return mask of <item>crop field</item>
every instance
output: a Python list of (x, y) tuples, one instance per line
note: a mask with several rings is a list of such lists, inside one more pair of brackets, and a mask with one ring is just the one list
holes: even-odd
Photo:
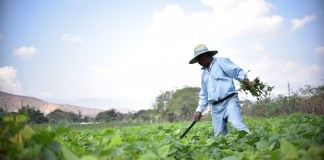
[[(223, 135), (214, 139), (211, 122), (206, 121), (197, 123), (183, 139), (179, 140), (178, 138), (191, 123), (157, 124), (119, 128), (91, 129), (71, 129), (62, 126), (58, 127), (43, 126), (33, 127), (26, 125), (20, 126), (18, 122), (23, 121), (23, 117), (5, 117), (2, 121), (7, 126), (11, 125), (11, 128), (5, 128), (1, 133), (0, 159), (78, 159), (85, 160), (108, 159), (122, 159), (120, 160), (135, 159), (149, 160), (156, 159), (223, 159), (227, 160), (260, 159), (271, 159), (275, 160), (288, 159), (300, 159), (319, 160), (324, 158), (324, 117), (312, 115), (292, 115), (272, 118), (255, 118), (243, 119), (253, 134), (248, 135), (242, 131), (230, 131), (228, 135)], [(8, 137), (11, 133), (13, 137)]]

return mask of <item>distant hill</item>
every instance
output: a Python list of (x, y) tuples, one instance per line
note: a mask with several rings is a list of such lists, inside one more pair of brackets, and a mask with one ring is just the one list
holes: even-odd
[(93, 117), (98, 113), (104, 111), (103, 109), (98, 109), (82, 107), (74, 105), (64, 104), (60, 104), (47, 102), (33, 97), (15, 95), (8, 93), (0, 91), (0, 108), (3, 108), (4, 110), (17, 112), (20, 107), (21, 109), (21, 106), (25, 106), (30, 105), (28, 106), (34, 107), (38, 109), (43, 113), (46, 115), (53, 111), (57, 109), (60, 109), (67, 112), (72, 112), (78, 114), (80, 110), (83, 116), (84, 115), (92, 117)]
[(114, 108), (121, 113), (134, 113), (141, 109), (134, 107), (137, 106), (143, 106), (146, 104), (142, 104), (136, 100), (124, 98), (118, 98), (100, 97), (95, 97), (91, 98), (68, 99), (42, 99), (45, 101), (58, 104), (68, 104), (72, 105), (85, 107), (90, 108), (106, 109)]

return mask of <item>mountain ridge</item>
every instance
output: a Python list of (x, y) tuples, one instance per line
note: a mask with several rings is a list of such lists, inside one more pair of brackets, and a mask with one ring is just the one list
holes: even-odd
[(48, 102), (37, 98), (28, 96), (16, 95), (13, 94), (0, 91), (0, 107), (9, 112), (16, 112), (22, 107), (20, 106), (25, 106), (30, 105), (28, 106), (34, 107), (39, 110), (46, 115), (53, 111), (57, 109), (60, 109), (67, 112), (72, 112), (76, 114), (79, 114), (79, 110), (80, 111), (82, 115), (87, 116), (94, 117), (100, 112), (104, 111), (104, 109), (94, 108), (90, 108), (81, 106), (66, 104), (61, 104)]

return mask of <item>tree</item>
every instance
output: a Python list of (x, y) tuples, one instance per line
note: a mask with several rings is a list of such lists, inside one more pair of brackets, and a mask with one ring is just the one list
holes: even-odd
[(198, 96), (200, 89), (201, 88), (195, 87), (184, 87), (184, 88), (176, 90), (173, 95), (171, 100), (167, 108), (168, 116), (170, 118), (176, 118), (171, 120), (173, 121), (176, 121), (191, 120), (194, 112), (196, 108), (198, 105), (198, 100), (199, 100)]
[(26, 106), (24, 106), (18, 110), (19, 115), (20, 114), (24, 114), (28, 115), (29, 119), (29, 122), (27, 123), (36, 124), (47, 123), (48, 121), (48, 120), (44, 115), (44, 113), (41, 113), (40, 110), (35, 108), (36, 107), (31, 107), (28, 105)]
[(153, 104), (153, 108), (160, 111), (165, 111), (165, 110), (167, 107), (173, 96), (174, 91), (164, 91), (166, 92), (161, 92), (161, 94), (156, 98), (156, 102)]
[(106, 110), (108, 111), (100, 112), (96, 115), (95, 120), (98, 121), (109, 122), (117, 120), (117, 118), (120, 113), (119, 112), (118, 113), (116, 109), (112, 108), (113, 109)]
[(317, 86), (310, 87), (312, 86), (306, 86), (303, 88), (299, 90), (300, 94), (302, 95), (299, 101), (298, 102), (298, 107), (300, 112), (305, 113), (316, 114), (320, 115), (324, 115), (324, 84)]
[(168, 122), (180, 121), (185, 120), (191, 120), (194, 111), (198, 105), (198, 100), (199, 100), (198, 96), (200, 89), (201, 88), (195, 87), (184, 87), (184, 88), (176, 90), (177, 91), (169, 91), (161, 92), (161, 94), (157, 97), (155, 102), (153, 105), (154, 110), (160, 115), (160, 118)]
[(242, 104), (241, 109), (242, 115), (250, 116), (252, 115), (251, 108), (253, 104), (253, 102), (247, 99), (243, 99), (245, 100), (239, 102)]
[(69, 122), (79, 122), (79, 117), (78, 115), (71, 112), (66, 112), (59, 109), (57, 109), (47, 115), (47, 117), (49, 121), (49, 122), (56, 123), (60, 121), (65, 120)]
[[(6, 116), (7, 115), (9, 114), (2, 108), (0, 108), (0, 121), (2, 121), (2, 118)], [(2, 127), (0, 122), (0, 129)]]
[(146, 122), (153, 123), (157, 122), (158, 118), (157, 113), (156, 111), (152, 109), (147, 109), (149, 110), (141, 110), (133, 114), (132, 115), (132, 121), (135, 122), (133, 121), (140, 123)]
[(166, 109), (167, 109), (172, 98), (174, 93), (173, 91), (164, 91), (166, 92), (161, 92), (161, 93), (156, 99), (154, 105), (153, 103), (153, 108), (157, 113), (159, 116), (159, 117), (161, 121), (164, 117), (165, 119), (166, 113)]
[(89, 122), (93, 120), (94, 119), (88, 116), (83, 116), (85, 117), (80, 120), (83, 122)]
[(82, 113), (79, 109), (78, 112), (77, 121), (80, 122), (82, 121)]

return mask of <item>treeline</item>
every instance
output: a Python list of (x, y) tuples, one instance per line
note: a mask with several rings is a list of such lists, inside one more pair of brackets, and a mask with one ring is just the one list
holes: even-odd
[[(71, 112), (67, 112), (57, 109), (45, 116), (43, 113), (31, 106), (24, 106), (18, 110), (18, 115), (19, 114), (24, 114), (30, 117), (29, 123), (33, 123), (37, 124), (44, 123), (58, 123), (61, 121), (65, 121), (73, 123), (86, 122), (114, 122), (138, 124), (149, 123), (163, 123), (187, 121), (191, 121), (194, 112), (198, 104), (198, 95), (201, 88), (195, 87), (183, 87), (183, 88), (170, 91), (162, 91), (156, 98), (151, 109), (145, 110), (141, 110), (135, 113), (122, 114), (113, 108), (103, 112), (98, 113), (95, 117), (91, 117), (85, 116), (80, 112), (77, 114)], [(241, 111), (243, 116), (256, 117), (271, 117), (281, 115), (286, 115), (294, 113), (300, 113), (324, 115), (324, 85), (319, 86), (306, 86), (291, 94), (291, 96), (281, 95), (256, 101), (244, 100), (241, 101)], [(2, 115), (5, 111), (0, 108), (0, 112)], [(12, 114), (17, 114), (17, 113), (9, 113)]]
[(200, 89), (201, 88), (195, 87), (183, 87), (185, 88), (170, 91), (166, 91), (159, 93), (161, 94), (156, 97), (155, 103), (152, 105), (152, 109), (148, 110), (143, 110), (139, 112), (137, 118), (144, 120), (146, 120), (152, 123), (159, 123), (176, 122), (187, 121), (192, 120), (193, 114), (198, 104), (198, 97)]
[(72, 112), (68, 112), (58, 109), (55, 110), (51, 112), (47, 115), (45, 116), (40, 110), (35, 107), (27, 105), (26, 106), (22, 106), (17, 112), (8, 112), (2, 108), (0, 108), (0, 118), (5, 116), (6, 115), (25, 115), (29, 118), (28, 123), (31, 124), (38, 124), (49, 123), (54, 124), (66, 122), (72, 123), (89, 122), (109, 122), (113, 121), (122, 120), (123, 116), (122, 114), (116, 111), (116, 109), (109, 109), (109, 110), (98, 113), (95, 117), (84, 116), (80, 111), (76, 114)]
[(292, 92), (291, 96), (281, 95), (272, 98), (268, 98), (254, 102), (247, 100), (242, 101), (242, 111), (243, 115), (248, 116), (267, 117), (271, 117), (281, 115), (288, 115), (294, 113), (315, 114), (320, 115), (324, 115), (324, 85), (316, 86), (310, 86), (308, 85), (303, 88), (300, 88), (298, 91)]
[(130, 122), (135, 121), (140, 123), (144, 123), (147, 119), (141, 119), (141, 117), (137, 120), (136, 120), (142, 112), (136, 113), (123, 114), (117, 111), (116, 109), (112, 108), (108, 110), (101, 112), (100, 112), (94, 117), (87, 116), (83, 115), (79, 110), (78, 114), (71, 112), (67, 112), (60, 109), (57, 109), (51, 112), (47, 115), (45, 116), (40, 110), (33, 106), (25, 105), (27, 106), (23, 106), (16, 112), (7, 112), (9, 111), (2, 109), (4, 108), (0, 108), (0, 119), (5, 116), (8, 115), (25, 115), (29, 118), (28, 123), (31, 124), (41, 124), (46, 123), (55, 124), (68, 122), (69, 123), (73, 123), (96, 122)]
[[(310, 114), (324, 115), (324, 85), (314, 86), (307, 85), (305, 87), (293, 92), (290, 96), (284, 95), (273, 96), (256, 101), (246, 100), (241, 100), (241, 111), (244, 116), (251, 117), (272, 117), (282, 115), (287, 115), (295, 113)], [(165, 122), (170, 122), (191, 121), (195, 110), (198, 104), (198, 95), (201, 88), (193, 87), (186, 87), (173, 91), (165, 91), (160, 93), (157, 97), (153, 105), (153, 109), (140, 111), (137, 118), (141, 118), (145, 121), (162, 123)]]
[[(241, 100), (241, 111), (244, 116), (251, 117), (272, 117), (282, 115), (287, 115), (295, 113), (311, 114), (324, 115), (324, 85), (316, 86), (310, 86), (308, 85), (296, 91), (292, 92), (291, 96), (283, 95), (274, 96), (256, 101), (246, 100)], [(168, 91), (162, 92), (156, 99), (153, 105), (153, 109), (144, 111), (139, 117), (142, 117), (142, 119), (147, 120), (151, 122), (168, 122), (191, 121), (195, 110), (198, 104), (198, 95), (201, 88), (191, 87), (186, 87), (173, 91)]]
[(4, 110), (0, 108), (0, 114), (23, 114), (29, 116), (29, 123), (35, 124), (48, 123), (54, 123), (67, 122), (71, 123), (92, 122), (123, 122), (140, 124), (145, 123), (162, 123), (173, 122), (186, 121), (191, 119), (193, 112), (197, 106), (198, 102), (198, 94), (201, 88), (195, 87), (184, 87), (184, 88), (171, 91), (166, 91), (162, 92), (157, 96), (155, 101), (151, 109), (145, 110), (141, 110), (135, 113), (122, 114), (113, 108), (99, 113), (94, 117), (85, 116), (80, 112), (76, 114), (72, 112), (68, 112), (58, 109), (51, 112), (46, 116), (33, 106), (23, 106), (19, 109), (17, 113), (13, 112), (8, 113)]

